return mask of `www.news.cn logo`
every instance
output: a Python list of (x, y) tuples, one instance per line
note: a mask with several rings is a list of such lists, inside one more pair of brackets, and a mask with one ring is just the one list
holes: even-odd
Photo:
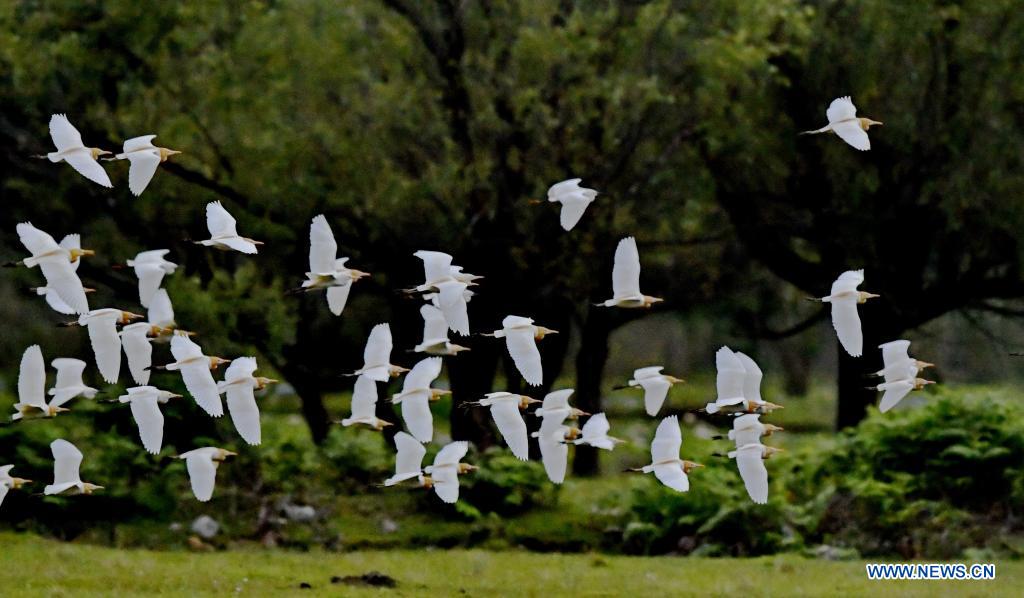
[(890, 564), (868, 563), (866, 567), (867, 576), (869, 580), (990, 580), (995, 579), (995, 565), (990, 563), (982, 564), (946, 563), (918, 564)]

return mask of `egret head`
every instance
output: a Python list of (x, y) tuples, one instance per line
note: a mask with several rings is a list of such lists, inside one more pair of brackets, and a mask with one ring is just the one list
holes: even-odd
[(573, 426), (568, 428), (564, 435), (564, 440), (574, 440), (580, 437), (582, 431), (577, 427)]
[(916, 365), (918, 369), (922, 369), (922, 370), (930, 367), (934, 367), (935, 364), (919, 360), (915, 360), (915, 365)]
[(57, 406), (48, 406), (46, 413), (48, 417), (54, 417), (60, 413), (69, 411), (69, 409)]
[(763, 458), (766, 459), (770, 458), (773, 455), (777, 453), (785, 452), (785, 449), (779, 448), (777, 447), (765, 446), (763, 450)]
[(880, 297), (880, 295), (864, 291), (860, 291), (858, 294), (858, 303), (862, 304), (866, 302), (867, 300)]
[(428, 489), (433, 488), (434, 484), (433, 480), (431, 476), (420, 476), (420, 482), (423, 488), (427, 488)]
[(783, 427), (772, 425), (774, 424), (764, 424), (764, 435), (769, 436), (773, 433), (779, 431), (784, 431)]
[(589, 416), (592, 414), (576, 408), (571, 408), (569, 418), (574, 419), (583, 416)]
[(540, 400), (524, 395), (520, 395), (519, 408), (522, 409), (526, 409), (531, 404), (538, 403), (542, 402)]
[(92, 293), (96, 292), (96, 289), (87, 287), (83, 287), (83, 291), (86, 293)]
[(69, 258), (71, 262), (76, 262), (80, 257), (85, 256), (91, 256), (95, 255), (95, 251), (90, 249), (73, 248), (69, 250)]
[(429, 400), (432, 401), (438, 401), (443, 397), (452, 394), (451, 390), (441, 389), (437, 389), (431, 388)]
[(32, 483), (32, 480), (21, 478), (16, 477), (12, 477), (10, 480), (10, 484), (12, 489), (18, 489), (27, 484)]
[(98, 148), (89, 148), (91, 156), (94, 160), (104, 155), (108, 155), (112, 154), (112, 152)]
[(348, 271), (352, 281), (357, 281), (363, 278), (370, 277), (371, 275), (370, 273), (358, 270), (352, 269)]
[(409, 368), (405, 368), (400, 366), (394, 365), (390, 365), (388, 370), (391, 377), (397, 377), (406, 372), (410, 371)]
[(920, 378), (916, 378), (914, 382), (914, 390), (920, 390), (924, 387), (931, 384), (935, 384), (935, 381), (927, 380)]
[(264, 377), (255, 377), (256, 386), (256, 390), (262, 390), (272, 384), (276, 384), (280, 381), (275, 379)]
[(686, 460), (682, 461), (682, 468), (684, 473), (688, 474), (694, 469), (698, 468), (702, 468), (705, 466), (702, 464)]
[(81, 490), (83, 494), (87, 495), (91, 494), (96, 491), (104, 489), (104, 487), (99, 485), (91, 484), (93, 483), (83, 482)]
[(684, 383), (685, 381), (684, 379), (675, 377), (670, 375), (665, 375), (664, 378), (671, 384)]
[(210, 369), (215, 370), (221, 365), (229, 363), (233, 360), (229, 359), (225, 359), (218, 356), (209, 356), (210, 365)]
[(126, 311), (122, 311), (120, 318), (120, 323), (125, 324), (133, 320), (142, 319), (144, 318), (144, 316), (130, 312)]
[(173, 150), (166, 148), (158, 148), (161, 162), (166, 161), (170, 156), (182, 153), (181, 151)]
[(784, 406), (780, 405), (766, 401), (758, 405), (763, 413), (769, 413), (774, 410), (779, 409), (784, 409)]
[(477, 466), (466, 463), (459, 462), (457, 468), (458, 474), (463, 474), (475, 471), (479, 468)]
[(217, 453), (214, 455), (213, 460), (216, 461), (221, 462), (227, 459), (227, 458), (237, 456), (236, 452), (225, 450), (227, 449), (218, 449)]
[(536, 340), (542, 340), (546, 335), (557, 334), (558, 331), (541, 326), (537, 326), (536, 329), (535, 336), (534, 334)]
[(447, 347), (449, 354), (454, 355), (458, 354), (461, 351), (467, 351), (471, 350), (467, 347), (459, 345), (452, 343), (447, 343)]
[(373, 428), (378, 431), (382, 431), (386, 427), (394, 425), (393, 423), (383, 420), (377, 419)]
[(659, 298), (645, 295), (643, 298), (643, 308), (651, 308), (654, 304), (665, 301), (661, 298)]
[(860, 125), (862, 129), (867, 130), (872, 126), (882, 126), (883, 124), (882, 122), (876, 121), (869, 118), (861, 117), (863, 118), (859, 118)]

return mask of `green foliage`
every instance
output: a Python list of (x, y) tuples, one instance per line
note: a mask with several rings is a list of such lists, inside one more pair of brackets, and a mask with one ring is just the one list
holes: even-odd
[(482, 514), (493, 513), (504, 516), (520, 514), (531, 509), (553, 505), (557, 495), (557, 487), (549, 482), (541, 463), (534, 461), (522, 462), (507, 450), (494, 447), (480, 454), (474, 462), (480, 469), (461, 477), (462, 488), (460, 498), (471, 506), (472, 510), (463, 509), (460, 513), (473, 517)]
[(335, 425), (321, 449), (324, 460), (329, 466), (330, 485), (339, 485), (351, 488), (363, 487), (367, 484), (379, 484), (393, 472), (394, 462), (393, 449), (385, 441), (381, 433), (356, 428), (344, 428)]

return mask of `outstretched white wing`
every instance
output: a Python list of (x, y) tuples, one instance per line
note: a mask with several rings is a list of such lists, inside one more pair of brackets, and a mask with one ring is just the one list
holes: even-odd
[(442, 252), (421, 250), (414, 253), (414, 255), (423, 261), (425, 280), (425, 284), (432, 284), (451, 277), (451, 270), (452, 256)]
[(160, 287), (163, 278), (166, 272), (158, 263), (148, 262), (136, 262), (133, 268), (138, 280), (138, 285), (140, 304), (144, 307), (148, 308), (155, 294)]
[(411, 370), (405, 377), (403, 387), (403, 393), (423, 389), (429, 389), (430, 386), (439, 375), (442, 368), (442, 359), (439, 357), (430, 357), (422, 360), (415, 364)]
[(615, 252), (613, 272), (613, 296), (617, 298), (626, 297), (635, 297), (641, 295), (639, 280), (641, 267), (635, 237), (626, 237), (619, 242)]
[(170, 327), (174, 326), (174, 314), (172, 305), (166, 290), (164, 289), (158, 289), (152, 297), (147, 313), (147, 321), (153, 325), (163, 327)]
[(884, 343), (878, 347), (882, 350), (883, 362), (885, 368), (902, 363), (910, 360), (909, 353), (910, 340), (897, 340)]
[(545, 471), (550, 481), (556, 484), (560, 484), (564, 482), (567, 468), (568, 450), (567, 444), (563, 442), (564, 434), (568, 429), (564, 426), (556, 426), (554, 430), (542, 430), (538, 436), (538, 443)]
[(459, 495), (459, 483), (458, 474), (456, 468), (445, 467), (437, 469), (432, 472), (431, 476), (433, 480), (433, 488), (436, 494), (445, 502), (451, 504), (457, 502)]
[(677, 416), (673, 415), (663, 418), (656, 431), (651, 447), (652, 464), (656, 464), (669, 462), (678, 463), (682, 438)]
[(223, 407), (216, 383), (210, 370), (208, 361), (202, 359), (189, 362), (181, 366), (180, 371), (187, 390), (191, 394), (198, 405), (211, 416), (218, 417), (223, 416)]
[(80, 481), (80, 465), (83, 459), (83, 456), (79, 449), (69, 442), (62, 439), (57, 439), (52, 442), (50, 446), (54, 460), (54, 486), (58, 486), (64, 484), (76, 483)]
[(207, 204), (206, 209), (206, 217), (208, 230), (213, 238), (225, 236), (237, 236), (236, 225), (236, 221), (222, 205), (220, 201), (215, 201)]
[(743, 391), (744, 398), (753, 403), (763, 403), (760, 388), (763, 377), (763, 372), (752, 358), (741, 352), (738, 351), (734, 353), (744, 367), (745, 373)]
[(434, 306), (429, 304), (424, 304), (420, 309), (420, 313), (424, 320), (423, 342), (428, 343), (438, 341), (443, 341), (448, 339), (448, 324), (441, 310)]
[(422, 460), (426, 452), (426, 447), (410, 435), (404, 432), (398, 432), (394, 438), (396, 447), (395, 470), (395, 475), (384, 481), (385, 486), (390, 486), (419, 475), (422, 467)]
[(467, 454), (469, 447), (468, 442), (464, 441), (456, 441), (446, 445), (436, 454), (433, 462), (432, 469), (444, 466), (457, 465), (463, 457)]
[(333, 315), (341, 315), (347, 303), (351, 288), (351, 281), (344, 284), (328, 287), (326, 291), (326, 295), (329, 309)]
[(392, 350), (392, 337), (389, 325), (386, 322), (375, 326), (371, 331), (364, 349), (364, 367), (375, 367), (388, 365), (390, 362), (390, 357)]
[(659, 481), (668, 487), (679, 492), (686, 492), (689, 488), (689, 483), (687, 474), (683, 471), (682, 466), (678, 463), (666, 463), (662, 464), (654, 465), (653, 472)]
[(722, 347), (716, 353), (716, 367), (717, 371), (716, 386), (718, 396), (716, 402), (722, 405), (738, 404), (744, 397), (744, 388), (747, 374), (742, 362), (732, 350), (727, 347)]
[(352, 397), (351, 403), (352, 419), (371, 419), (375, 417), (377, 397), (376, 382), (368, 376), (361, 375), (356, 380)]
[(865, 151), (870, 150), (870, 140), (867, 132), (860, 125), (858, 121), (854, 120), (838, 123), (831, 126), (834, 133), (851, 146), (861, 151)]
[(832, 323), (842, 346), (852, 357), (860, 357), (863, 352), (863, 339), (856, 295), (845, 295), (831, 300)]
[(582, 192), (563, 195), (559, 199), (561, 204), (560, 217), (560, 224), (564, 230), (569, 231), (573, 229), (580, 220), (589, 205), (593, 200), (593, 196)]
[(157, 454), (161, 451), (163, 432), (164, 418), (159, 408), (157, 395), (153, 393), (146, 396), (133, 398), (130, 402), (132, 415), (137, 424), (141, 441), (146, 451), (152, 454)]
[(130, 372), (137, 385), (143, 386), (148, 384), (150, 376), (150, 368), (152, 364), (152, 347), (147, 335), (148, 323), (142, 326), (133, 327), (129, 326), (121, 330), (121, 342), (127, 359)]
[(829, 123), (834, 123), (845, 120), (856, 118), (856, 109), (850, 96), (843, 96), (833, 100), (827, 110), (826, 115)]
[(335, 262), (337, 251), (337, 243), (332, 230), (324, 215), (321, 214), (313, 218), (310, 228), (310, 241), (309, 262), (310, 272), (314, 274), (329, 274), (335, 271)]
[(231, 419), (240, 436), (250, 445), (259, 445), (261, 441), (260, 413), (254, 395), (254, 389), (251, 384), (243, 382), (241, 383), (231, 384), (226, 387), (226, 402)]
[(529, 459), (528, 438), (527, 427), (519, 409), (517, 401), (509, 400), (501, 400), (493, 403), (490, 407), (491, 413), (499, 432), (514, 455), (519, 459), (525, 461)]
[(42, 408), (46, 408), (45, 393), (45, 364), (39, 345), (31, 345), (23, 354), (20, 365), (18, 381), (18, 393), (19, 403), (36, 406)]
[(94, 353), (96, 364), (103, 378), (107, 383), (114, 384), (118, 382), (121, 362), (121, 342), (113, 315), (105, 315), (103, 316), (90, 318), (87, 324), (88, 333)]
[(216, 473), (217, 468), (210, 456), (204, 452), (189, 455), (186, 459), (186, 466), (189, 474), (191, 486), (195, 497), (201, 502), (208, 502), (212, 497), (215, 485)]
[(136, 196), (140, 196), (152, 179), (161, 161), (160, 152), (155, 149), (150, 150), (132, 151), (125, 156), (130, 161), (129, 174), (129, 189)]
[(49, 122), (49, 132), (58, 152), (84, 147), (80, 132), (72, 125), (66, 115), (62, 114), (53, 114)]
[(762, 445), (748, 445), (736, 450), (736, 459), (739, 471), (749, 496), (756, 504), (766, 504), (768, 495), (768, 479), (767, 470), (762, 457)]
[(644, 389), (644, 400), (646, 413), (651, 416), (656, 416), (663, 405), (672, 384), (664, 378), (660, 377), (655, 377), (643, 378), (638, 381), (640, 386)]
[(426, 390), (418, 390), (404, 396), (401, 403), (402, 416), (408, 430), (418, 441), (425, 443), (432, 441), (433, 431), (433, 420), (429, 405), (430, 392)]
[(114, 187), (104, 169), (91, 154), (88, 150), (79, 150), (64, 154), (63, 159), (79, 173), (91, 181), (108, 188)]
[(541, 359), (532, 328), (514, 328), (506, 332), (506, 343), (507, 349), (523, 379), (530, 385), (537, 386), (543, 383), (543, 372)]
[(894, 382), (887, 384), (882, 398), (879, 404), (879, 411), (884, 413), (890, 410), (898, 404), (913, 388), (913, 382), (909, 380), (903, 380)]
[(81, 314), (89, 311), (88, 302), (84, 288), (73, 266), (64, 255), (45, 257), (39, 263), (42, 273), (46, 279), (47, 287), (57, 294), (64, 303), (76, 313)]

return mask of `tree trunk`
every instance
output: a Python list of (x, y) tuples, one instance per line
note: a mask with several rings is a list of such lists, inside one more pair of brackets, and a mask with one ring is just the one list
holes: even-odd
[[(310, 384), (291, 382), (301, 402), (302, 413), (309, 429), (313, 442), (318, 445), (322, 444), (328, 435), (329, 427), (329, 416), (322, 400), (322, 394), (318, 384), (314, 383)], [(295, 381), (309, 378), (310, 372), (303, 371), (295, 372), (286, 367), (282, 369), (282, 373), (286, 380)]]
[[(575, 397), (577, 407), (592, 414), (601, 412), (601, 382), (609, 351), (608, 340), (613, 327), (611, 311), (606, 308), (591, 308), (581, 331), (581, 344), (576, 360), (576, 388)], [(573, 474), (583, 476), (597, 475), (599, 471), (598, 449), (581, 445), (576, 447), (573, 465)]]
[(448, 360), (448, 369), (452, 393), (452, 405), (450, 417), (451, 435), (454, 440), (467, 440), (473, 442), (479, 450), (484, 450), (495, 443), (495, 437), (490, 422), (489, 409), (466, 405), (467, 402), (480, 400), (487, 393), (491, 393), (498, 360), (497, 343), (476, 343), (471, 351), (464, 352)]

